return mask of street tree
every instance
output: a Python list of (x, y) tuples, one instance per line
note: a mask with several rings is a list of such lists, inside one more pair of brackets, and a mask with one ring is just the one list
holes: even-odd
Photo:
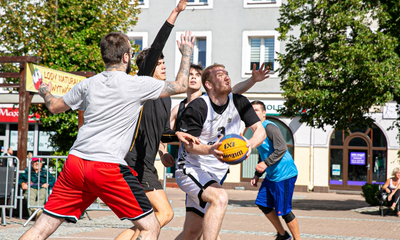
[[(137, 21), (137, 14), (141, 11), (136, 7), (139, 1), (101, 0), (9, 0), (0, 2), (0, 56), (26, 56), (31, 55), (40, 57), (40, 65), (54, 69), (68, 72), (91, 71), (98, 73), (104, 70), (104, 65), (102, 61), (99, 44), (101, 40), (107, 33), (116, 31), (125, 32), (133, 28)], [(33, 105), (30, 111), (39, 112), (40, 120), (45, 128), (57, 132), (50, 140), (52, 144), (61, 154), (65, 154), (72, 145), (77, 135), (78, 117), (77, 111), (71, 110), (61, 114), (52, 115), (45, 106)], [(0, 67), (0, 71), (17, 70), (16, 66), (9, 64), (4, 64)], [(18, 82), (18, 79), (5, 79), (9, 81)]]
[[(399, 11), (389, 13), (386, 5), (382, 4), (378, 1), (345, 0), (341, 1), (301, 0), (288, 0), (287, 4), (282, 5), (278, 31), (280, 35), (279, 40), (286, 42), (286, 53), (277, 55), (280, 64), (279, 75), (282, 79), (281, 85), (286, 102), (280, 114), (289, 117), (300, 116), (300, 122), (305, 123), (310, 126), (320, 128), (330, 125), (337, 129), (350, 129), (366, 127), (370, 127), (373, 122), (370, 113), (374, 111), (372, 106), (381, 106), (399, 96), (400, 86), (400, 78), (399, 69), (400, 61), (398, 52), (399, 48), (398, 29), (392, 29), (388, 22), (390, 16), (397, 15), (397, 21), (400, 16)], [(373, 29), (374, 22), (387, 23), (388, 29), (380, 28)], [(392, 31), (397, 31), (397, 37)]]

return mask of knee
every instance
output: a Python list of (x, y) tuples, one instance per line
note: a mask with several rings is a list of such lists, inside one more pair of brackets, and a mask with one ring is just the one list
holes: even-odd
[(162, 219), (163, 220), (159, 219), (161, 227), (162, 227), (169, 223), (173, 218), (174, 217), (174, 213), (172, 209), (170, 208), (162, 212)]
[(273, 211), (273, 208), (270, 208), (259, 205), (257, 205), (260, 210), (266, 215)]
[(200, 235), (202, 231), (202, 228), (198, 227), (193, 227), (189, 228), (184, 228), (182, 236), (185, 237), (182, 239), (197, 239)]
[(227, 192), (223, 189), (222, 189), (218, 191), (214, 198), (214, 204), (221, 208), (226, 208), (226, 207), (228, 203), (228, 196)]
[(290, 214), (284, 215), (282, 217), (286, 223), (287, 224), (294, 220), (295, 218), (295, 214), (294, 216), (293, 212), (288, 213)]

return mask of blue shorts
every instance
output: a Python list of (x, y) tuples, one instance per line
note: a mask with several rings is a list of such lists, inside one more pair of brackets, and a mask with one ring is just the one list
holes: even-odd
[(292, 210), (292, 200), (296, 179), (297, 181), (297, 176), (278, 182), (269, 181), (269, 180), (265, 178), (259, 190), (258, 195), (256, 199), (255, 204), (269, 208), (274, 208), (277, 216), (288, 215)]

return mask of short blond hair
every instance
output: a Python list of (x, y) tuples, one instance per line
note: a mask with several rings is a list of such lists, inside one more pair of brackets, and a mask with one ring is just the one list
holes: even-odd
[(400, 172), (400, 168), (399, 167), (395, 167), (392, 172), (392, 174), (394, 177), (396, 173), (399, 172)]

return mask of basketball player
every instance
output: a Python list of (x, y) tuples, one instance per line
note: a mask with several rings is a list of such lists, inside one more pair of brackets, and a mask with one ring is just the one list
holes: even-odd
[[(172, 109), (171, 114), (170, 122), (173, 129), (180, 129), (180, 122), (183, 112), (185, 108), (190, 102), (199, 97), (203, 94), (201, 90), (201, 77), (203, 70), (202, 66), (199, 64), (193, 64), (192, 62), (189, 74), (189, 81), (187, 91), (187, 98), (182, 101)], [(263, 63), (259, 69), (260, 70), (256, 70), (256, 66), (254, 63), (252, 73), (252, 77), (244, 81), (237, 84), (233, 87), (232, 92), (235, 93), (242, 94), (252, 87), (255, 83), (260, 82), (268, 78), (270, 71), (268, 67), (263, 67), (266, 65)], [(190, 224), (194, 223), (198, 226), (196, 230), (202, 230), (199, 224), (198, 215), (194, 212), (192, 212), (193, 208), (190, 207), (186, 209), (185, 224), (192, 225)], [(163, 163), (167, 167), (172, 167), (175, 163), (174, 159), (170, 160), (169, 159)], [(192, 235), (184, 232), (190, 230), (190, 228), (184, 228), (184, 231), (183, 235)], [(227, 174), (227, 172), (220, 182), (221, 186)]]
[(245, 125), (253, 130), (254, 134), (248, 141), (250, 149), (259, 146), (265, 137), (265, 132), (259, 119), (252, 108), (248, 100), (244, 96), (232, 93), (231, 81), (224, 66), (220, 64), (215, 64), (206, 68), (202, 75), (202, 83), (207, 93), (192, 101), (183, 112), (180, 129), (200, 139), (202, 144), (198, 145), (191, 142), (182, 144), (179, 150), (176, 174), (175, 174), (178, 185), (187, 195), (186, 209), (190, 208), (195, 216), (191, 218), (194, 222), (185, 222), (184, 230), (176, 239), (196, 239), (200, 233), (199, 223), (203, 224), (203, 240), (217, 239), (228, 202), (228, 197), (226, 192), (219, 183), (226, 173), (229, 165), (222, 162), (222, 152), (217, 150), (219, 144), (219, 138), (226, 134), (239, 133), (240, 122), (244, 121)]
[(278, 126), (274, 123), (266, 119), (266, 111), (264, 103), (260, 101), (252, 101), (252, 105), (256, 113), (261, 120), (266, 133), (267, 137), (259, 147), (257, 147), (260, 156), (260, 160), (256, 168), (255, 174), (251, 182), (252, 186), (257, 187), (257, 183), (264, 172), (266, 172), (266, 176), (261, 186), (255, 203), (274, 226), (277, 231), (277, 240), (288, 240), (292, 238), (284, 229), (278, 217), (282, 216), (293, 236), (295, 240), (301, 239), (297, 220), (292, 211), (292, 200), (295, 184), (297, 178), (298, 172), (291, 154), (288, 152), (286, 143)]
[[(144, 105), (141, 112), (141, 117), (139, 121), (133, 137), (130, 149), (125, 159), (129, 166), (133, 168), (138, 174), (137, 178), (142, 185), (144, 190), (152, 205), (156, 216), (162, 227), (172, 220), (173, 216), (173, 211), (171, 206), (160, 182), (156, 168), (154, 166), (157, 151), (159, 151), (161, 160), (172, 158), (170, 154), (165, 151), (164, 146), (160, 144), (160, 140), (167, 142), (177, 140), (175, 136), (178, 136), (180, 140), (187, 141), (186, 138), (194, 140), (187, 133), (172, 131), (169, 126), (169, 121), (171, 105), (171, 101), (170, 97), (148, 100)], [(161, 81), (166, 81), (166, 69), (164, 63), (164, 56), (162, 52), (179, 13), (185, 10), (187, 4), (187, 0), (181, 0), (173, 10), (168, 18), (159, 31), (150, 48), (142, 50), (137, 56), (136, 63), (139, 68), (138, 75), (152, 76)], [(130, 239), (136, 239), (138, 232), (133, 228), (124, 231), (116, 238), (117, 240)], [(184, 78), (186, 83), (188, 78), (189, 74), (181, 69), (176, 78)]]
[[(102, 39), (100, 44), (102, 57), (106, 67), (106, 71), (80, 82), (61, 98), (55, 98), (51, 93), (51, 84), (42, 83), (39, 88), (39, 94), (43, 98), (48, 109), (53, 113), (58, 113), (73, 109), (85, 110), (85, 123), (79, 130), (77, 138), (69, 153), (68, 158), (48, 200), (44, 208), (44, 212), (35, 223), (20, 239), (46, 239), (67, 219), (73, 222), (77, 221), (85, 209), (99, 196), (117, 215), (121, 219), (129, 219), (140, 230), (139, 239), (158, 239), (160, 225), (146, 196), (140, 184), (136, 179), (134, 170), (127, 166), (124, 157), (129, 148), (129, 142), (136, 127), (141, 105), (147, 100), (165, 97), (186, 91), (185, 86), (187, 79), (182, 78), (174, 82), (164, 82), (149, 77), (129, 76), (132, 51), (129, 39), (124, 33), (110, 33)], [(180, 50), (182, 54), (182, 66), (188, 73), (194, 38), (187, 33), (181, 39)]]

